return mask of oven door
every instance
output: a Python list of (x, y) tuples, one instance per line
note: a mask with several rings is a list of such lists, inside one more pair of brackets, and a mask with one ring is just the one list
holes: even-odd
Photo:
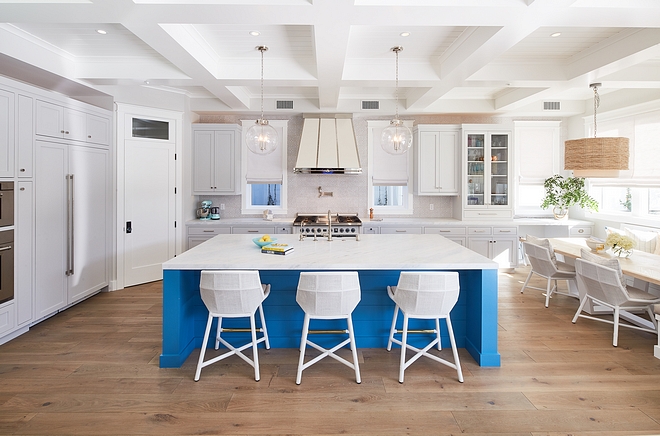
[(13, 230), (0, 232), (0, 304), (13, 299), (14, 297), (14, 245)]
[(14, 224), (14, 182), (0, 182), (0, 227), (11, 226)]

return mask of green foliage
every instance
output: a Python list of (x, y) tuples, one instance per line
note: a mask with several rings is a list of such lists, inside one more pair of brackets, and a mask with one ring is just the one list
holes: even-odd
[(589, 210), (598, 211), (598, 202), (588, 194), (585, 188), (585, 178), (575, 177), (564, 178), (563, 176), (557, 174), (544, 181), (545, 195), (541, 207), (545, 209), (549, 207), (558, 207), (562, 209), (567, 209), (571, 206), (576, 205)]

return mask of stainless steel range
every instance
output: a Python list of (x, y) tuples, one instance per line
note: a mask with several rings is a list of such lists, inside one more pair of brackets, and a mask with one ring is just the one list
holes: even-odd
[(293, 222), (294, 232), (306, 236), (320, 236), (327, 237), (329, 229), (332, 237), (336, 237), (357, 236), (361, 231), (361, 227), (362, 223), (357, 214), (341, 214), (329, 212), (325, 214), (298, 214)]

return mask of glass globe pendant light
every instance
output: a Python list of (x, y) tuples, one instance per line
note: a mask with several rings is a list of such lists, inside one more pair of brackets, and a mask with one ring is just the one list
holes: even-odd
[(408, 127), (404, 125), (403, 121), (399, 119), (398, 108), (398, 60), (399, 52), (403, 50), (403, 47), (399, 46), (391, 47), (391, 51), (395, 52), (396, 56), (396, 112), (395, 117), (390, 123), (390, 125), (383, 130), (381, 138), (381, 146), (388, 154), (398, 155), (406, 153), (412, 144), (412, 133)]
[(261, 51), (261, 117), (257, 119), (255, 124), (246, 131), (245, 138), (248, 149), (253, 153), (261, 155), (266, 155), (271, 153), (278, 147), (278, 136), (277, 132), (264, 117), (263, 100), (264, 102), (263, 94), (264, 66), (263, 68), (264, 52), (268, 50), (268, 46), (258, 46), (254, 49)]

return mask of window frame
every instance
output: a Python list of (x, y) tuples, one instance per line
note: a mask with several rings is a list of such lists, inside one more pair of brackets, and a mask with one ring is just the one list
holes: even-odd
[(261, 214), (265, 208), (271, 210), (275, 214), (287, 215), (287, 209), (288, 197), (287, 164), (288, 120), (269, 120), (269, 124), (278, 130), (280, 134), (280, 142), (279, 146), (282, 147), (281, 161), (282, 177), (282, 183), (280, 189), (280, 206), (251, 205), (252, 193), (251, 184), (247, 183), (247, 163), (246, 153), (250, 153), (245, 142), (245, 136), (244, 132), (256, 122), (256, 118), (251, 120), (241, 120), (242, 129), (241, 136), (241, 185), (242, 189), (241, 210), (241, 215), (248, 215)]

